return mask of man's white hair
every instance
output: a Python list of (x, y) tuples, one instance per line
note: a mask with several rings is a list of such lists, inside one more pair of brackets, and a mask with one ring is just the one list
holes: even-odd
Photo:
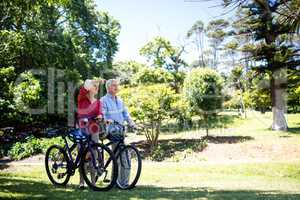
[(108, 90), (108, 89), (112, 84), (113, 82), (117, 82), (118, 85), (119, 83), (120, 82), (116, 79), (110, 79), (106, 81), (106, 90)]

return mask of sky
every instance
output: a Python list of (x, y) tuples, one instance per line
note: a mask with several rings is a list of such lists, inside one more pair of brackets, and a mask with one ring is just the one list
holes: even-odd
[[(206, 2), (202, 0), (96, 0), (97, 8), (103, 11), (107, 11), (112, 16), (120, 22), (121, 26), (121, 32), (118, 38), (119, 46), (119, 50), (115, 57), (115, 61), (133, 60), (145, 62), (145, 59), (139, 55), (139, 49), (148, 42), (155, 36), (161, 36), (170, 40), (173, 45), (180, 45), (188, 43), (185, 37), (187, 32), (194, 23), (195, 22), (200, 19), (206, 24), (211, 20), (219, 18), (224, 11), (221, 7), (216, 5), (220, 4), (220, 0), (213, 0)], [(184, 56), (189, 64), (197, 58), (197, 51), (193, 44), (187, 44), (187, 51)]]

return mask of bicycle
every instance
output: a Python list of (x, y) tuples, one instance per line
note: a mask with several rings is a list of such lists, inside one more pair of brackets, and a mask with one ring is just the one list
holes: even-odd
[[(120, 128), (115, 128), (115, 131), (110, 131), (110, 134), (107, 135), (107, 139), (111, 141), (105, 144), (108, 148), (110, 145), (118, 164), (118, 179), (116, 180), (116, 184), (119, 189), (131, 189), (135, 187), (139, 179), (141, 173), (142, 167), (142, 160), (139, 152), (137, 148), (133, 145), (129, 145), (124, 143), (125, 137), (125, 126), (116, 121), (114, 121), (108, 125), (114, 127), (116, 126)], [(125, 172), (129, 174), (124, 175)], [(123, 178), (126, 181), (122, 181)], [(104, 144), (103, 141), (102, 139), (102, 144)], [(125, 177), (119, 177), (124, 176)]]
[[(91, 135), (85, 134), (82, 129), (74, 128), (60, 128), (48, 130), (47, 133), (48, 137), (62, 136), (65, 144), (64, 146), (54, 145), (50, 146), (46, 152), (45, 161), (45, 166), (48, 178), (55, 185), (64, 186), (69, 182), (70, 177), (74, 175), (77, 168), (81, 171), (85, 181), (89, 187), (96, 191), (108, 191), (114, 186), (118, 175), (117, 161), (112, 151), (105, 145), (92, 141)], [(66, 138), (68, 137), (73, 143), (70, 148)], [(72, 157), (75, 153), (75, 158)]]

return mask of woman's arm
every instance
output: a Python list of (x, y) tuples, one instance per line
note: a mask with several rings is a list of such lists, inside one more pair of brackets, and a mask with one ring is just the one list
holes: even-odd
[(99, 98), (98, 102), (99, 100), (99, 106), (98, 113), (98, 117), (99, 115), (103, 118), (104, 117), (103, 112), (103, 106), (101, 101)]
[(81, 106), (79, 106), (81, 103), (82, 102), (86, 100), (88, 100), (87, 93), (88, 95), (88, 90), (84, 88), (86, 87), (82, 86), (80, 89), (79, 94), (77, 98), (77, 101), (79, 107)]

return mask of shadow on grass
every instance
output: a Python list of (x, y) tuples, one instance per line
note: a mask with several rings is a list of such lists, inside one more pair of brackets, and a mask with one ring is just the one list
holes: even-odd
[(10, 166), (5, 163), (0, 163), (0, 170), (1, 170), (5, 169), (9, 167)]
[(11, 160), (7, 158), (0, 158), (0, 170), (1, 170), (5, 169), (9, 167), (8, 163), (12, 161)]
[(300, 127), (291, 127), (293, 128), (288, 128), (288, 132), (294, 134), (300, 134)]
[(254, 140), (254, 138), (250, 136), (206, 136), (202, 138), (205, 139), (208, 143), (221, 144), (226, 143), (231, 144), (245, 142), (250, 140)]
[(154, 158), (153, 160), (160, 161), (162, 161), (173, 156), (178, 152), (182, 152), (186, 150), (190, 150), (192, 151), (199, 152), (203, 150), (207, 145), (205, 141), (202, 139), (166, 139), (164, 140), (159, 140), (158, 145), (154, 151), (150, 153), (150, 145), (145, 141), (140, 141), (134, 144), (140, 151), (143, 158), (154, 156), (157, 156), (157, 159)]
[(158, 145), (154, 151), (150, 152), (150, 148), (149, 144), (146, 143), (146, 141), (141, 141), (134, 143), (133, 143), (140, 151), (143, 158), (149, 157), (149, 156), (153, 158), (154, 155), (154, 161), (162, 161), (168, 158), (170, 158), (177, 154), (177, 153), (185, 151), (194, 152), (200, 152), (204, 150), (207, 146), (208, 144), (206, 143), (216, 143), (214, 144), (230, 143), (228, 144), (243, 142), (250, 140), (252, 140), (255, 138), (248, 136), (207, 136), (200, 139), (169, 139), (159, 140)]
[[(173, 133), (177, 133), (183, 131), (190, 131), (194, 130), (205, 129), (206, 127), (206, 123), (204, 120), (200, 119), (195, 119), (191, 121), (185, 121), (180, 124), (181, 123), (175, 122), (164, 122), (161, 128), (161, 133), (169, 133), (167, 134)], [(210, 120), (209, 125), (210, 129), (219, 128), (227, 128), (234, 123), (236, 119), (240, 118), (240, 116), (236, 115), (217, 115), (215, 119)]]
[(278, 191), (269, 191), (247, 190), (218, 190), (211, 188), (196, 188), (178, 187), (170, 188), (150, 186), (139, 186), (134, 189), (128, 191), (124, 191), (116, 189), (113, 189), (107, 192), (95, 192), (87, 189), (82, 191), (83, 190), (76, 189), (75, 185), (70, 185), (66, 187), (54, 187), (53, 185), (29, 179), (21, 179), (10, 177), (0, 177), (0, 198), (8, 199), (8, 198), (29, 199), (106, 199), (120, 199), (124, 200), (137, 199), (170, 199), (174, 200), (191, 199), (210, 199), (214, 200), (249, 199), (300, 199), (300, 194), (291, 193), (291, 194)]

